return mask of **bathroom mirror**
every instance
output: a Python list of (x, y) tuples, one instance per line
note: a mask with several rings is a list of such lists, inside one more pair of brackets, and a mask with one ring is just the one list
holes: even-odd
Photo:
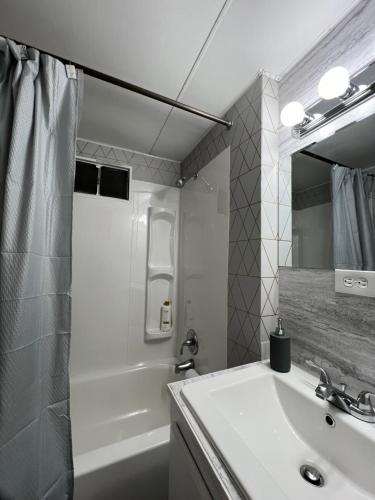
[(375, 114), (362, 120), (352, 123), (320, 142), (311, 144), (292, 156), (292, 266), (303, 268), (332, 269), (375, 270), (375, 231), (374, 227), (375, 213)]

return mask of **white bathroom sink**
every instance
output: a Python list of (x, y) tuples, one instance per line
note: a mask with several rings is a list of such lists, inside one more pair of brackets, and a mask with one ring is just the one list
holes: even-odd
[[(315, 499), (346, 500), (375, 499), (375, 424), (364, 423), (317, 398), (313, 392), (319, 380), (294, 366), (289, 374), (280, 374), (272, 371), (266, 363), (256, 363), (245, 368), (221, 374), (189, 384), (182, 391), (183, 397), (227, 468), (244, 494), (254, 500)], [(305, 464), (313, 466), (324, 476), (324, 486), (318, 487), (309, 483), (300, 475), (300, 467)], [(327, 412), (335, 420), (335, 426), (330, 426), (326, 421)]]

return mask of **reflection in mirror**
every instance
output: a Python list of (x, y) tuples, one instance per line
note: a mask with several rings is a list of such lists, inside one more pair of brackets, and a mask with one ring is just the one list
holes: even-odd
[(321, 142), (313, 144), (292, 156), (292, 263), (293, 267), (333, 269), (375, 270), (375, 135), (375, 114), (365, 119), (347, 126)]

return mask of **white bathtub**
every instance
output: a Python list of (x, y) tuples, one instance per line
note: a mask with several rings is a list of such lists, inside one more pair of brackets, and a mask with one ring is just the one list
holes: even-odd
[(177, 380), (173, 364), (165, 363), (132, 367), (120, 372), (83, 380), (71, 379), (71, 410), (75, 475), (75, 489), (74, 500), (149, 500), (166, 500), (168, 496), (168, 486), (169, 402), (166, 387), (167, 383)]

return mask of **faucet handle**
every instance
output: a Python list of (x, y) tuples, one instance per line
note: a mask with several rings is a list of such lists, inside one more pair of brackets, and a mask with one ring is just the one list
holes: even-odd
[(306, 360), (306, 364), (313, 368), (314, 368), (320, 371), (320, 383), (327, 385), (332, 385), (331, 379), (330, 376), (326, 370), (322, 367), (318, 365), (314, 362), (311, 360)]
[(375, 402), (375, 394), (369, 391), (361, 391), (358, 396), (357, 399), (358, 408), (362, 409), (363, 410), (370, 411), (375, 413), (375, 408), (372, 401), (372, 397), (373, 398)]
[(192, 329), (191, 329), (187, 332), (186, 339), (186, 340), (182, 342), (180, 349), (180, 355), (182, 355), (185, 346), (188, 347), (190, 352), (195, 356), (198, 352), (198, 340), (196, 332)]

